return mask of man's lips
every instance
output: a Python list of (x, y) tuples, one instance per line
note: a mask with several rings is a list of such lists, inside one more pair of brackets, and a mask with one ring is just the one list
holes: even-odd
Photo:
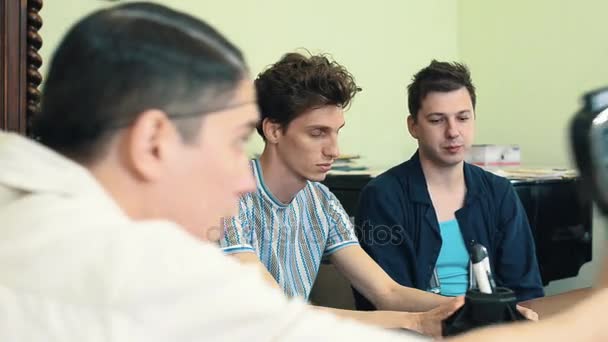
[(331, 170), (332, 164), (330, 163), (323, 163), (321, 164), (317, 164), (317, 165), (323, 172), (327, 172), (327, 171)]
[(463, 145), (448, 145), (443, 148), (451, 152), (456, 152), (463, 148)]

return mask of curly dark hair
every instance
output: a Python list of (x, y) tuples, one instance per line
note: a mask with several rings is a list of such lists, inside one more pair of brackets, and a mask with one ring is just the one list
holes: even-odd
[(424, 68), (414, 75), (412, 79), (412, 83), (407, 87), (408, 91), (408, 108), (411, 116), (416, 120), (423, 100), (430, 92), (450, 92), (464, 87), (468, 90), (474, 109), (476, 102), (476, 97), (475, 88), (472, 82), (470, 72), (466, 65), (456, 62), (450, 63), (433, 60), (430, 65)]
[(279, 123), (283, 129), (287, 129), (290, 122), (308, 110), (328, 105), (335, 105), (344, 108), (348, 107), (356, 93), (361, 90), (356, 84), (353, 76), (342, 66), (325, 55), (312, 55), (306, 56), (299, 53), (287, 53), (280, 60), (259, 74), (255, 82), (259, 107), (261, 112), (261, 119), (258, 128), (258, 133), (265, 139), (261, 124), (266, 117), (275, 123)]

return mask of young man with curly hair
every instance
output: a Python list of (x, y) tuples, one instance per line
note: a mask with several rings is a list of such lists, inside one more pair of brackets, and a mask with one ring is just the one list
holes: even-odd
[(461, 301), (402, 286), (393, 281), (360, 247), (348, 216), (338, 200), (320, 181), (324, 180), (334, 160), (339, 156), (338, 135), (345, 123), (344, 112), (359, 89), (352, 76), (344, 67), (322, 55), (305, 56), (298, 53), (289, 53), (258, 76), (255, 82), (261, 115), (258, 131), (265, 141), (265, 147), (260, 157), (250, 163), (257, 185), (256, 191), (241, 197), (238, 216), (225, 220), (225, 233), (221, 243), (223, 250), (243, 262), (258, 265), (269, 281), (280, 288), (290, 297), (308, 298), (322, 260), (327, 259), (361, 292), (383, 311), (369, 312), (329, 309), (336, 314), (387, 327), (412, 329), (425, 334), (436, 335), (440, 332), (440, 322), (458, 308)]

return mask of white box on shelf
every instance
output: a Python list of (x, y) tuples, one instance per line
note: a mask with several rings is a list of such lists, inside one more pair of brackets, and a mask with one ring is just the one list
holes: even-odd
[(479, 145), (473, 145), (470, 150), (465, 160), (472, 164), (484, 167), (496, 167), (517, 166), (521, 166), (521, 152), (518, 145), (481, 144)]

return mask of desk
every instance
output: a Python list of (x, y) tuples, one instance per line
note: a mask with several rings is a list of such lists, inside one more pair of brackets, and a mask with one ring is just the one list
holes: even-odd
[(580, 301), (590, 296), (593, 292), (593, 288), (583, 288), (555, 295), (535, 299), (520, 303), (520, 305), (531, 309), (537, 312), (541, 320), (555, 314), (559, 313), (570, 308)]

